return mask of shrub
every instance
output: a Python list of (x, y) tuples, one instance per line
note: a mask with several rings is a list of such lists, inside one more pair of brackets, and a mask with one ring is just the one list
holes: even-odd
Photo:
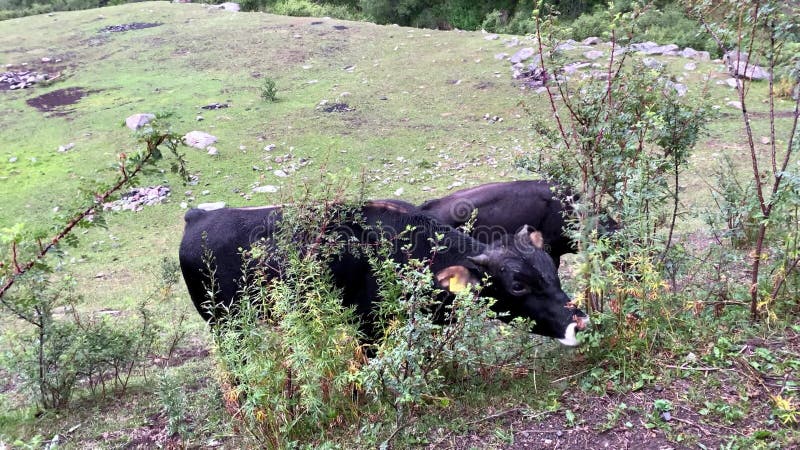
[[(318, 436), (336, 424), (364, 421), (402, 427), (417, 414), (424, 413), (424, 407), (445, 408), (449, 403), (448, 393), (456, 386), (517, 375), (532, 365), (533, 342), (523, 327), (493, 326), (488, 319), (494, 317), (487, 302), (466, 291), (458, 295), (451, 307), (443, 309), (426, 262), (413, 260), (401, 265), (389, 257), (390, 242), (376, 247), (348, 244), (349, 251), (367, 257), (378, 282), (381, 300), (375, 315), (375, 341), (361, 344), (363, 340), (353, 310), (342, 306), (341, 292), (332, 285), (326, 260), (342, 251), (341, 244), (319, 231), (336, 227), (337, 214), (329, 206), (331, 201), (312, 204), (302, 201), (284, 209), (281, 227), (275, 243), (258, 245), (246, 255), (258, 264), (246, 263), (246, 267), (265, 267), (266, 261), (281, 261), (282, 278), (268, 280), (255, 269), (242, 281), (242, 303), (233, 318), (215, 330), (215, 341), (229, 407), (261, 445), (282, 446), (299, 439)], [(210, 272), (214, 261), (208, 260)]]
[(277, 91), (276, 82), (272, 78), (266, 77), (262, 86), (261, 91), (261, 96), (263, 100), (273, 102), (277, 101)]

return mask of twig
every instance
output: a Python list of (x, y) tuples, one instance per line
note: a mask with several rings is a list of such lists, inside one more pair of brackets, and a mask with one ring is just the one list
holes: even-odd
[(98, 204), (100, 204), (117, 191), (141, 171), (153, 155), (158, 146), (162, 144), (170, 135), (160, 135), (155, 141), (147, 143), (147, 152), (131, 172), (124, 171), (124, 163), (122, 166), (122, 175), (115, 184), (104, 192), (95, 196), (95, 200), (93, 204), (86, 207), (81, 211), (72, 217), (68, 223), (44, 246), (40, 245), (39, 251), (27, 262), (21, 266), (17, 263), (16, 244), (12, 245), (14, 254), (13, 259), (16, 267), (13, 274), (9, 276), (0, 289), (0, 303), (8, 307), (9, 306), (3, 298), (5, 294), (11, 287), (19, 277), (29, 271), (39, 261), (44, 258), (51, 248), (55, 246), (64, 238), (71, 233), (76, 226), (89, 215), (93, 214)]
[(593, 370), (590, 368), (575, 374), (573, 374), (554, 380), (551, 381), (551, 385), (552, 384), (575, 377), (579, 376)]
[(676, 366), (672, 365), (664, 365), (664, 367), (683, 370), (689, 370), (709, 372), (714, 371), (731, 371), (734, 369), (728, 369), (712, 367), (711, 368), (701, 367)]
[(700, 425), (689, 420), (676, 417), (672, 416), (671, 419), (676, 421), (682, 423), (692, 426), (700, 430), (703, 434), (707, 436), (711, 433), (706, 429)]

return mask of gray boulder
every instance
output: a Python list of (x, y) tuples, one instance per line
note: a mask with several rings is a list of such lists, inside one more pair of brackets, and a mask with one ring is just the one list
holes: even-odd
[(128, 117), (125, 122), (127, 127), (132, 130), (136, 130), (142, 127), (148, 123), (155, 118), (155, 114), (145, 113), (141, 113), (139, 114), (135, 114)]
[(604, 56), (604, 52), (603, 51), (595, 50), (591, 50), (584, 53), (584, 57), (585, 57), (590, 60), (594, 60)]
[(534, 49), (530, 47), (525, 47), (516, 52), (509, 60), (512, 64), (516, 64), (526, 60), (533, 56), (536, 53)]
[(600, 38), (598, 37), (588, 37), (581, 42), (582, 45), (593, 46), (601, 43), (602, 42)]
[(750, 60), (749, 55), (746, 53), (733, 50), (728, 52), (722, 57), (727, 67), (730, 74), (737, 78), (742, 78), (750, 80), (765, 80), (771, 77), (770, 73)]
[(204, 149), (217, 141), (216, 137), (210, 134), (204, 132), (198, 131), (191, 131), (184, 136), (184, 141), (188, 146), (200, 149)]

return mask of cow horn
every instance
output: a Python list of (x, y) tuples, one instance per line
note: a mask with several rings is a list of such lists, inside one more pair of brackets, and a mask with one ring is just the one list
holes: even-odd
[(494, 270), (498, 267), (501, 262), (502, 257), (500, 253), (496, 250), (490, 250), (485, 253), (472, 257), (467, 257), (467, 259), (481, 268), (490, 270)]

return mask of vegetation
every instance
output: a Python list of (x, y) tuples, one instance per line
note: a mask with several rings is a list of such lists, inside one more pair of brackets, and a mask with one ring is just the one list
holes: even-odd
[[(592, 77), (550, 77), (541, 95), (498, 80), (509, 67), (492, 56), (506, 48), (475, 33), (434, 33), (360, 24), (352, 35), (302, 19), (240, 13), (234, 31), (227, 28), (230, 16), (191, 5), (146, 4), (106, 8), (104, 21), (115, 24), (158, 20), (165, 25), (100, 39), (96, 15), (79, 13), (21, 19), (0, 24), (0, 45), (9, 63), (19, 64), (67, 47), (63, 37), (39, 32), (58, 20), (75, 33), (67, 44), (80, 63), (51, 86), (2, 93), (9, 113), (0, 115), (0, 186), (10, 186), (0, 208), (3, 333), (0, 354), (0, 443), (15, 447), (162, 446), (299, 447), (456, 446), (468, 439), (480, 447), (543, 446), (545, 438), (578, 445), (577, 437), (595, 433), (657, 444), (734, 448), (788, 448), (798, 444), (798, 272), (797, 100), (778, 96), (778, 81), (737, 81), (735, 91), (714, 83), (730, 77), (720, 63), (699, 61), (696, 73), (667, 57), (661, 69), (643, 67), (639, 55), (619, 56)], [(580, 195), (574, 232), (582, 250), (561, 271), (568, 290), (593, 313), (581, 349), (569, 352), (492, 321), (486, 305), (463, 293), (448, 325), (432, 324), (424, 314), (434, 296), (423, 261), (398, 268), (375, 248), (371, 264), (381, 280), (383, 337), (368, 351), (358, 344), (358, 331), (315, 254), (298, 252), (285, 235), (278, 250), (292, 275), (261, 290), (259, 284), (243, 287), (250, 299), (234, 325), (210, 334), (191, 309), (172, 258), (180, 236), (180, 205), (220, 199), (236, 206), (296, 202), (287, 217), (293, 228), (315, 231), (326, 218), (322, 202), (352, 198), (402, 196), (415, 201), (444, 194), (455, 185), (544, 176), (571, 185)], [(742, 47), (794, 89), (797, 82), (793, 56), (797, 16), (772, 3), (715, 2), (695, 5), (694, 16), (721, 51)], [(193, 150), (181, 157), (178, 136), (155, 127), (144, 133), (141, 153), (115, 151), (127, 134), (117, 123), (132, 110), (166, 107), (180, 128), (209, 126), (220, 139), (217, 159)], [(101, 213), (99, 205), (133, 181), (173, 185), (172, 201), (137, 212)], [(564, 33), (561, 16), (549, 17), (539, 8), (525, 23), (538, 33), (539, 65), (553, 75), (579, 52), (553, 50)], [(608, 15), (607, 53), (638, 38), (651, 12), (632, 9)], [(45, 93), (92, 83), (98, 90), (73, 105), (69, 117), (35, 111), (26, 101)], [(167, 149), (179, 168), (188, 159), (189, 173), (173, 175), (153, 164)], [(281, 102), (264, 104), (262, 73), (281, 86)], [(594, 232), (605, 215), (624, 226), (610, 237)], [(202, 37), (212, 34), (231, 43), (225, 58)], [(205, 111), (198, 123), (196, 107), (225, 98), (229, 108)], [(128, 50), (134, 37), (149, 44), (147, 59)], [(73, 153), (53, 154), (71, 136), (81, 137)], [(326, 112), (314, 107), (332, 98), (348, 107)], [(278, 183), (283, 193), (266, 195), (253, 188)], [(172, 60), (153, 74), (151, 60)], [(679, 81), (690, 87), (685, 98), (676, 94)], [(734, 92), (743, 109), (725, 106)], [(107, 69), (123, 62), (129, 66), (124, 74)]]

